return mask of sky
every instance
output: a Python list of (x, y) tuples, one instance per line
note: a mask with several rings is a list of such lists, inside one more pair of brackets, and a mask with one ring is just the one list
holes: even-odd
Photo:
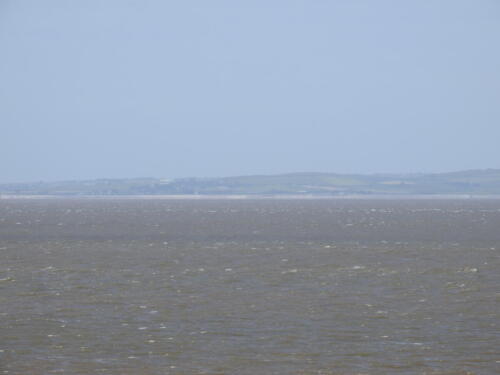
[(500, 168), (500, 0), (303, 0), (178, 0), (0, 0), (0, 182), (14, 182), (133, 177), (202, 177), (299, 172), (376, 173), (440, 172), (467, 169)]

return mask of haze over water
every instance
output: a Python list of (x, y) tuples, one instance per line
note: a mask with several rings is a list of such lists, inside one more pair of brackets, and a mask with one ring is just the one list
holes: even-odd
[(0, 201), (0, 373), (5, 374), (192, 374), (494, 374), (500, 372), (499, 296), (500, 200), (160, 200), (26, 199)]

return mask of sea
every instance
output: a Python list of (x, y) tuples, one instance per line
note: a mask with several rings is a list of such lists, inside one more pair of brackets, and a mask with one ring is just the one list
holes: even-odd
[(0, 199), (0, 374), (23, 375), (69, 374), (82, 375), (199, 375), (302, 375), (411, 374), (446, 375), (500, 374), (500, 199), (147, 199), (91, 198)]

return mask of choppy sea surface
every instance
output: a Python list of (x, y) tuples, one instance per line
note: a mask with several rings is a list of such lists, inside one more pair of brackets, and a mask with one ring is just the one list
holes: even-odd
[(347, 374), (500, 374), (500, 200), (155, 200), (86, 199), (4, 200), (0, 201), (0, 374), (38, 375), (45, 374), (117, 375), (196, 374), (263, 374), (326, 375)]

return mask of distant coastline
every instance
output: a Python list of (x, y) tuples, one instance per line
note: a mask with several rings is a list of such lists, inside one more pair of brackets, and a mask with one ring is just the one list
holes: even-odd
[(333, 196), (317, 195), (196, 195), (192, 194), (176, 195), (8, 195), (4, 194), (0, 196), (0, 200), (68, 200), (500, 200), (500, 194), (494, 195), (463, 195), (443, 194), (411, 195), (353, 195)]
[(338, 199), (388, 198), (393, 199), (452, 198), (459, 199), (482, 198), (496, 198), (500, 196), (500, 169), (486, 169), (430, 174), (373, 174), (367, 175), (305, 172), (276, 175), (263, 175), (210, 178), (183, 178), (179, 179), (149, 178), (105, 179), (23, 183), (8, 183), (0, 184), (0, 194), (2, 198), (65, 197), (87, 198), (91, 197), (160, 199)]

